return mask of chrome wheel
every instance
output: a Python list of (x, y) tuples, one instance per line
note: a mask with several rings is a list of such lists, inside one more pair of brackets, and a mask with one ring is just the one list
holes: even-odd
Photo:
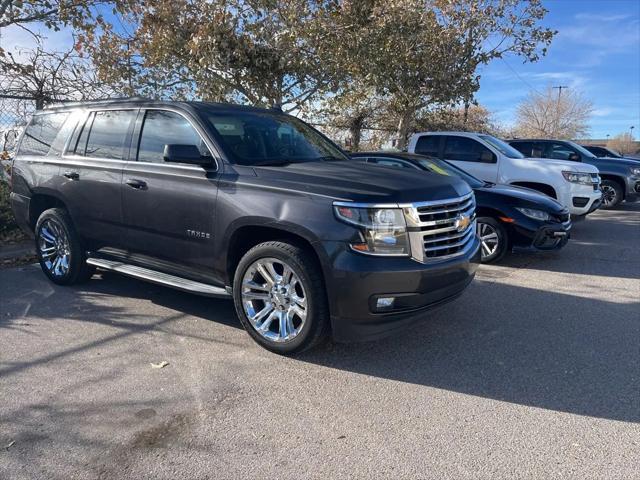
[(243, 276), (241, 296), (244, 312), (256, 332), (269, 341), (280, 343), (290, 341), (298, 335), (304, 327), (308, 312), (307, 299), (304, 286), (298, 276), (288, 264), (281, 260), (274, 258), (261, 258), (250, 265)]
[(68, 273), (70, 266), (71, 254), (69, 240), (62, 226), (53, 220), (47, 219), (42, 224), (39, 230), (37, 246), (43, 264), (50, 274), (57, 277), (63, 277)]
[(602, 198), (604, 205), (608, 207), (617, 204), (617, 193), (614, 187), (604, 184), (606, 185), (601, 185), (602, 194)]
[(483, 223), (477, 223), (477, 231), (481, 244), (481, 255), (483, 260), (495, 255), (499, 248), (499, 237), (496, 229), (492, 225)]

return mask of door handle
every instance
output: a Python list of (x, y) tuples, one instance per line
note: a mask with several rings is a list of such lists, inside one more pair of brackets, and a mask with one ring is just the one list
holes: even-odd
[(78, 172), (76, 171), (65, 171), (63, 174), (63, 176), (69, 179), (74, 180), (78, 180), (80, 176)]
[(125, 183), (131, 187), (137, 189), (145, 190), (147, 187), (147, 183), (144, 181), (137, 179), (127, 179)]

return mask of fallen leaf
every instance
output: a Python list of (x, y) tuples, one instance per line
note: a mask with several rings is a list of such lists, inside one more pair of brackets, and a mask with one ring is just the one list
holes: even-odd
[(170, 362), (164, 361), (161, 362), (156, 364), (154, 363), (150, 363), (151, 367), (154, 368), (160, 369), (165, 367), (170, 364), (168, 363)]

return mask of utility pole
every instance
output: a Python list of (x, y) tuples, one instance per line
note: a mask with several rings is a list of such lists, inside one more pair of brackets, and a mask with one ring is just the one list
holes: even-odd
[(630, 129), (630, 134), (632, 141), (634, 137), (633, 136), (633, 130), (635, 127), (636, 126), (631, 126)]
[(554, 89), (558, 89), (558, 104), (560, 103), (561, 93), (563, 89), (567, 89), (570, 87), (566, 86), (555, 86), (551, 87)]

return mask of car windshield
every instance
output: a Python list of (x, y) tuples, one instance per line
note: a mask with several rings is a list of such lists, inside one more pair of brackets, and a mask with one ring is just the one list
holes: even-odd
[(347, 160), (345, 154), (336, 146), (318, 132), (295, 117), (279, 113), (261, 112), (211, 112), (204, 113), (208, 122), (212, 128), (216, 139), (233, 163), (250, 166), (271, 165), (319, 161)]
[(479, 135), (479, 139), (480, 138), (491, 145), (498, 150), (504, 155), (510, 158), (525, 158), (523, 154), (505, 142), (490, 135)]
[(423, 168), (431, 172), (443, 175), (459, 177), (473, 188), (478, 188), (484, 186), (486, 183), (445, 161), (429, 158), (425, 158), (417, 160)]
[(587, 157), (588, 158), (597, 158), (594, 154), (583, 147), (573, 142), (569, 141), (567, 141), (568, 144), (575, 149), (582, 155)]

